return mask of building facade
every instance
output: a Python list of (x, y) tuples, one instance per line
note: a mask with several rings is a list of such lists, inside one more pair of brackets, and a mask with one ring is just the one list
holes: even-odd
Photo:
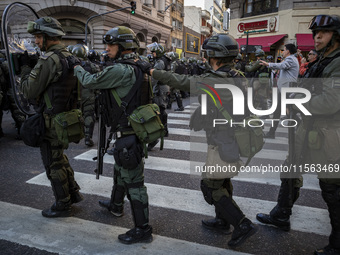
[[(46, 0), (21, 0), (21, 2), (31, 6), (40, 17), (47, 16), (51, 16), (59, 20), (67, 33), (63, 38), (65, 45), (73, 45), (77, 43), (83, 43), (85, 39), (85, 33), (87, 36), (87, 44), (90, 49), (94, 49), (100, 51), (104, 50), (105, 45), (102, 42), (103, 35), (111, 28), (121, 25), (129, 27), (135, 32), (140, 42), (140, 53), (144, 54), (146, 50), (146, 45), (155, 42), (170, 46), (169, 38), (172, 26), (170, 24), (170, 16), (169, 12), (165, 12), (165, 7), (171, 4), (170, 0), (137, 0), (136, 3), (137, 8), (135, 14), (131, 14), (130, 9), (124, 10), (93, 18), (88, 22), (91, 17), (125, 7), (130, 6), (130, 1), (124, 0), (60, 0), (56, 1)], [(7, 5), (11, 4), (13, 0), (2, 0), (0, 3), (0, 13), (2, 14)], [(84, 32), (87, 23), (87, 33)]]
[[(267, 55), (279, 56), (285, 44), (292, 43), (302, 50), (304, 56), (309, 50), (314, 48), (313, 38), (311, 32), (308, 28), (308, 25), (313, 16), (320, 14), (327, 14), (331, 15), (340, 13), (339, 1), (335, 0), (323, 1), (285, 0), (267, 0), (263, 1), (257, 0), (235, 0), (230, 2), (230, 34), (236, 38), (243, 51), (245, 47), (248, 38), (248, 45), (261, 46)], [(254, 49), (254, 47), (249, 48)]]
[(170, 36), (170, 41), (171, 45), (170, 50), (176, 52), (181, 56), (183, 51), (184, 46), (183, 41), (184, 18), (185, 17), (184, 6), (184, 0), (172, 0), (172, 2), (170, 6), (170, 10), (171, 26), (172, 26)]

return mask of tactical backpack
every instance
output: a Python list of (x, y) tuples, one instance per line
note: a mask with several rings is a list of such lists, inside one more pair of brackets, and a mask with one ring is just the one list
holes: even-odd
[[(238, 144), (240, 156), (243, 157), (247, 157), (247, 162), (246, 160), (245, 166), (249, 164), (250, 160), (262, 149), (265, 142), (264, 139), (264, 134), (262, 128), (260, 119), (256, 115), (252, 115), (244, 118), (244, 124), (237, 125), (234, 131), (237, 144)], [(218, 109), (225, 118), (230, 124), (231, 117), (225, 108), (223, 108), (218, 102)]]
[[(133, 86), (128, 94), (122, 100), (119, 96), (115, 89), (103, 90), (100, 100), (105, 107), (103, 110), (104, 124), (111, 127), (111, 132), (115, 132), (118, 124), (122, 116), (126, 117), (128, 121), (128, 125), (132, 127), (133, 131), (143, 145), (145, 157), (147, 158), (147, 144), (157, 140), (157, 139), (161, 139), (160, 148), (162, 151), (164, 142), (165, 129), (160, 119), (160, 109), (156, 104), (152, 104), (152, 94), (151, 83), (148, 77), (144, 75), (134, 61), (124, 60), (119, 63), (128, 64), (133, 67), (136, 75), (136, 82)], [(131, 99), (135, 97), (142, 98), (140, 105), (133, 109), (131, 105), (136, 102)]]
[[(49, 90), (47, 89), (44, 94), (44, 100), (46, 104), (47, 108), (46, 112), (51, 114), (53, 123), (59, 140), (62, 144), (64, 149), (67, 149), (71, 142), (77, 143), (84, 138), (84, 121), (82, 115), (82, 111), (76, 108), (81, 96), (80, 90), (80, 86), (78, 80), (74, 85), (72, 80), (64, 81), (69, 78), (67, 75), (73, 72), (73, 64), (78, 60), (75, 56), (71, 55), (67, 57), (63, 56), (60, 51), (55, 51), (61, 62), (63, 70), (62, 75), (57, 83), (66, 86), (70, 86), (70, 93), (69, 97), (64, 99), (66, 104), (58, 107), (53, 106), (50, 99), (49, 94)], [(57, 109), (56, 113), (54, 111)]]

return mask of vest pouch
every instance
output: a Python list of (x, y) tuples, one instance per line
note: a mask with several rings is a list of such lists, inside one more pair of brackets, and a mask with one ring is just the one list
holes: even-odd
[(320, 136), (316, 130), (313, 130), (308, 133), (308, 147), (311, 149), (315, 150), (319, 150), (321, 147), (321, 141)]
[(25, 120), (20, 129), (20, 135), (22, 139), (25, 144), (31, 147), (40, 147), (41, 144), (43, 140), (43, 138), (45, 134), (45, 121), (44, 117), (42, 113), (36, 113)]
[(257, 153), (261, 150), (264, 144), (264, 136), (260, 121), (256, 116), (251, 116), (245, 119), (245, 126), (239, 126), (235, 128), (235, 136), (239, 149), (241, 157), (246, 157), (251, 158)]
[(323, 143), (323, 149), (326, 156), (328, 162), (331, 163), (339, 163), (340, 157), (339, 149), (340, 147), (340, 128), (338, 127), (335, 127), (331, 128), (321, 128), (321, 131), (323, 135), (324, 140)]
[(114, 145), (113, 155), (116, 163), (117, 165), (126, 169), (131, 170), (137, 168), (139, 164), (140, 164), (143, 157), (143, 150), (135, 135), (130, 135), (117, 139)]
[(163, 125), (159, 117), (160, 113), (159, 107), (155, 104), (149, 104), (140, 106), (131, 113), (128, 117), (130, 124), (137, 136), (139, 140), (143, 143), (150, 143), (160, 138), (164, 139), (163, 138), (165, 134), (165, 130)]
[(73, 110), (67, 112), (63, 112), (55, 115), (53, 119), (55, 128), (58, 138), (59, 141), (63, 144), (63, 148), (67, 150), (69, 143), (73, 142), (75, 143), (79, 143), (79, 142), (83, 137), (84, 139), (84, 121), (83, 119), (81, 110), (77, 109), (73, 109)]

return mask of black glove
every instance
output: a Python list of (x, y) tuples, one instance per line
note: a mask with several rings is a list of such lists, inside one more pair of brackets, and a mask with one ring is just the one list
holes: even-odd
[(72, 55), (71, 55), (66, 58), (69, 66), (70, 71), (71, 70), (73, 70), (75, 66), (80, 65), (81, 65), (81, 63), (80, 59), (79, 59), (76, 57)]
[(30, 66), (30, 58), (27, 51), (26, 51), (22, 54), (20, 54), (20, 56), (19, 60), (20, 66)]
[(29, 56), (30, 62), (29, 66), (32, 68), (34, 68), (34, 67), (37, 63), (39, 58), (39, 54), (34, 54)]
[(141, 68), (142, 72), (147, 73), (148, 75), (152, 75), (150, 73), (151, 68), (152, 70), (152, 65), (148, 62), (147, 61), (137, 60), (135, 63)]

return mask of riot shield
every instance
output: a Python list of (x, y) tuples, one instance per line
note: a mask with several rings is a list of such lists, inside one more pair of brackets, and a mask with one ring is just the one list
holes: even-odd
[(27, 25), (28, 21), (34, 21), (39, 18), (35, 11), (29, 6), (22, 3), (16, 2), (7, 6), (4, 11), (2, 18), (2, 40), (5, 50), (8, 66), (11, 85), (13, 89), (14, 98), (19, 110), (25, 114), (30, 115), (34, 114), (35, 112), (33, 108), (28, 101), (19, 90), (20, 84), (20, 66), (19, 61), (20, 55), (27, 51), (29, 55), (36, 55), (37, 53), (34, 36), (27, 32)]

